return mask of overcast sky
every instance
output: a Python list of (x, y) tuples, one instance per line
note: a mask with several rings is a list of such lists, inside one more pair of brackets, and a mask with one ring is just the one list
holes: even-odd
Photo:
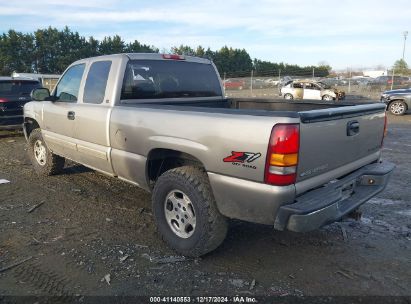
[[(280, 0), (272, 1), (266, 0), (244, 1), (222, 0), (183, 1), (127, 0), (123, 1), (103, 0), (14, 0), (0, 0), (0, 32), (5, 32), (9, 29), (25, 32), (32, 32), (37, 29), (50, 26), (62, 29), (65, 25), (85, 36), (93, 36), (98, 39), (118, 34), (127, 42), (136, 39), (142, 43), (156, 46), (161, 50), (182, 44), (194, 47), (200, 45), (216, 50), (225, 45), (237, 48), (245, 48), (251, 57), (269, 61), (303, 65), (316, 65), (321, 61), (326, 61), (333, 67), (339, 69), (350, 67), (371, 67), (379, 65), (390, 66), (398, 59), (402, 57), (403, 39), (403, 32), (408, 29), (411, 33), (411, 5), (409, 0), (355, 0)], [(408, 38), (405, 59), (411, 66), (411, 39)]]

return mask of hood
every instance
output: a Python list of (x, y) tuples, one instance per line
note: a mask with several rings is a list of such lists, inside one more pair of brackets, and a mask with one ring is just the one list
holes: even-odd
[(390, 95), (391, 94), (407, 94), (411, 93), (411, 88), (407, 88), (405, 89), (400, 89), (384, 91), (382, 94)]

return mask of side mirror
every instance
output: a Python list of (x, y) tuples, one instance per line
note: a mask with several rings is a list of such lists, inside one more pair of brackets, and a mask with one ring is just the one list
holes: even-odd
[(31, 99), (35, 101), (43, 101), (48, 99), (49, 97), (50, 99), (50, 93), (49, 89), (45, 88), (37, 88), (32, 91), (30, 95)]

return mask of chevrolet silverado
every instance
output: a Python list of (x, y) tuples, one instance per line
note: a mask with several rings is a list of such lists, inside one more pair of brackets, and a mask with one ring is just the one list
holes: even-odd
[(45, 87), (32, 92), (33, 101), (24, 106), (24, 130), (28, 144), (28, 151), (35, 170), (41, 175), (56, 174), (62, 170), (67, 158), (113, 177), (121, 179), (151, 192), (153, 213), (159, 232), (171, 248), (184, 255), (199, 256), (214, 250), (223, 242), (227, 232), (227, 219), (231, 218), (271, 225), (276, 229), (300, 232), (312, 230), (340, 219), (383, 190), (395, 165), (381, 160), (381, 150), (386, 124), (385, 105), (381, 103), (355, 105), (347, 103), (313, 102), (289, 102), (282, 100), (244, 99), (228, 99), (224, 97), (223, 88), (217, 69), (211, 61), (202, 58), (164, 54), (117, 54), (79, 60), (68, 67), (51, 94)]

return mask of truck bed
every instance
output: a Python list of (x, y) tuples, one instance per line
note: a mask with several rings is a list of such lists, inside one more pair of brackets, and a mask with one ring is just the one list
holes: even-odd
[[(262, 154), (264, 159), (270, 132), (273, 126), (278, 123), (300, 123), (299, 163), (298, 161), (296, 192), (301, 193), (318, 186), (330, 180), (344, 175), (365, 165), (375, 161), (379, 158), (384, 125), (385, 105), (381, 103), (364, 103), (308, 101), (300, 102), (292, 102), (276, 99), (245, 99), (225, 99), (210, 101), (189, 100), (185, 101), (173, 101), (133, 102), (124, 105), (132, 107), (136, 116), (131, 115), (132, 119), (142, 116), (148, 110), (151, 116), (155, 113), (163, 113), (161, 117), (164, 124), (170, 123), (169, 129), (179, 129), (181, 138), (193, 140), (199, 143), (203, 143), (205, 138), (197, 133), (191, 134), (191, 128), (215, 135), (212, 141), (205, 146), (212, 145), (217, 141), (222, 145), (215, 154), (224, 153), (232, 151), (255, 149)], [(249, 171), (246, 175), (235, 167), (213, 167), (213, 172), (227, 172), (231, 175), (259, 181), (263, 181), (263, 169), (260, 163), (260, 170)], [(347, 135), (351, 125), (355, 125), (357, 130), (351, 135)], [(122, 121), (127, 110), (119, 117), (120, 128), (125, 128)], [(215, 161), (211, 161), (211, 166), (215, 166)], [(222, 159), (224, 154), (217, 157)], [(165, 129), (163, 133), (169, 134)], [(190, 128), (186, 129), (188, 124)]]
[(194, 100), (180, 101), (149, 101), (143, 102), (139, 101), (133, 102), (127, 101), (121, 104), (122, 106), (143, 107), (152, 107), (165, 109), (186, 110), (191, 110), (203, 112), (211, 112), (230, 113), (262, 116), (284, 116), (297, 117), (296, 112), (301, 112), (325, 109), (333, 109), (352, 106), (365, 105), (380, 105), (380, 103), (364, 102), (360, 103), (346, 102), (328, 102), (313, 100), (307, 100), (303, 102), (294, 101), (290, 102), (283, 99), (267, 99), (245, 98), (227, 98), (229, 99), (204, 101)]

